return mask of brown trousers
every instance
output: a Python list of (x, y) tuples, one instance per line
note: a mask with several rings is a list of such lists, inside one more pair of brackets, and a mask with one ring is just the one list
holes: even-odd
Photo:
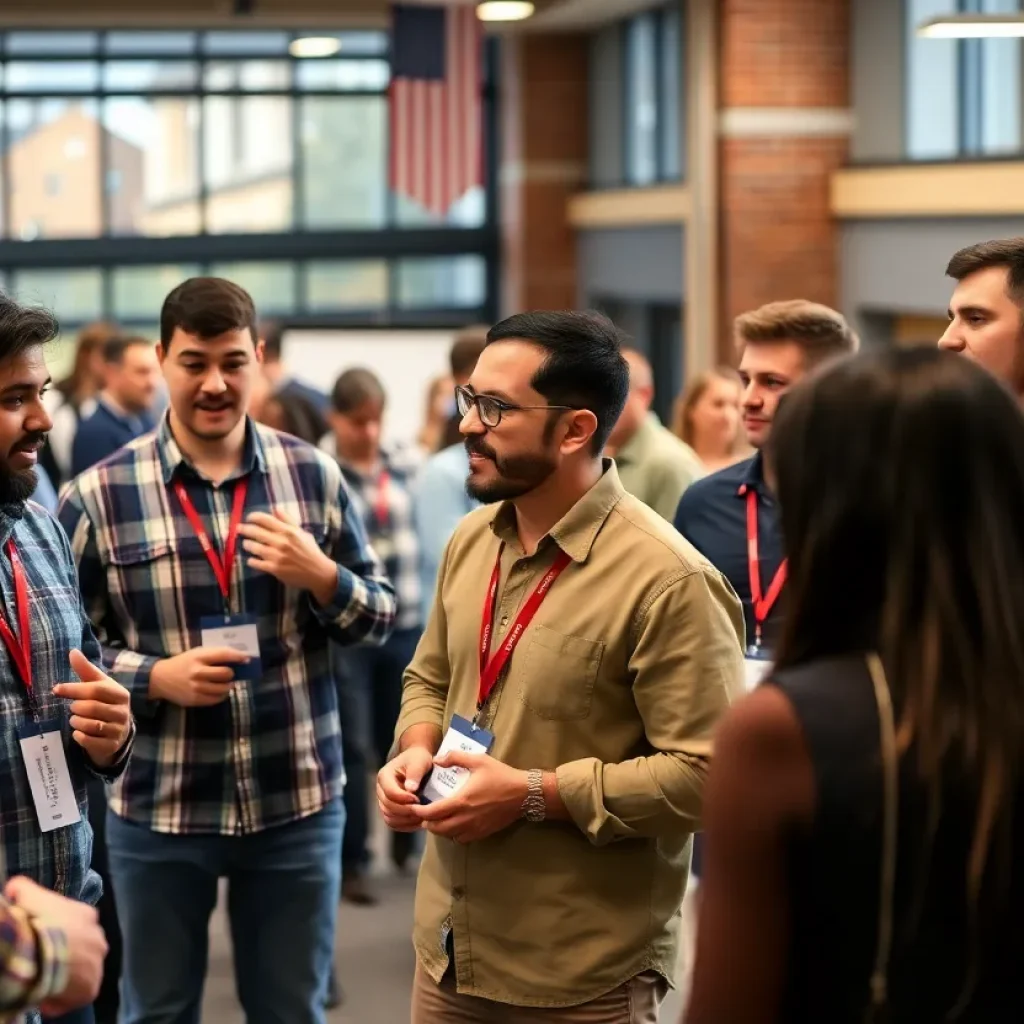
[(421, 968), (417, 966), (413, 990), (411, 1024), (657, 1024), (659, 1007), (667, 992), (668, 985), (661, 976), (653, 972), (644, 973), (609, 993), (585, 1004), (569, 1007), (519, 1007), (457, 993), (454, 979), (449, 970), (439, 987)]

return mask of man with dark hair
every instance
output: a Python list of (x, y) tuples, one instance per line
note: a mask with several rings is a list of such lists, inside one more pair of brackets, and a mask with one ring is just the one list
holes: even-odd
[[(29, 499), (37, 485), (36, 466), (51, 423), (43, 399), (50, 382), (43, 348), (58, 333), (55, 319), (46, 310), (24, 307), (0, 295), (0, 607), (0, 859), (4, 874), (15, 875), (4, 887), (4, 897), (32, 919), (38, 947), (26, 950), (16, 932), (7, 937), (39, 972), (34, 975), (23, 962), (20, 987), (16, 977), (0, 977), (0, 1004), (40, 1005), (50, 1020), (91, 1002), (97, 991), (107, 946), (96, 933), (96, 911), (79, 912), (59, 897), (94, 905), (100, 897), (101, 883), (90, 867), (93, 837), (87, 814), (87, 782), (91, 776), (110, 782), (124, 771), (132, 745), (133, 729), (127, 690), (102, 673), (99, 648), (82, 604), (73, 557), (65, 534), (47, 512)], [(81, 1024), (92, 1022), (91, 1008), (69, 1018)], [(27, 878), (59, 895), (51, 896), (27, 882)]]
[[(488, 327), (481, 325), (473, 325), (460, 330), (453, 341), (449, 354), (449, 361), (452, 379), (456, 387), (463, 386), (467, 383), (486, 344)], [(453, 406), (451, 416), (448, 421), (437, 450), (442, 451), (450, 446), (463, 443), (459, 428), (461, 418)]]
[(684, 492), (674, 519), (677, 530), (725, 574), (743, 603), (748, 647), (748, 685), (762, 675), (781, 622), (780, 594), (785, 581), (781, 531), (776, 503), (765, 481), (761, 450), (766, 443), (781, 396), (816, 366), (856, 351), (859, 341), (843, 316), (831, 308), (803, 300), (788, 300), (768, 304), (735, 318), (734, 335), (740, 358), (739, 371), (744, 390), (741, 401), (744, 425), (751, 444), (758, 450), (754, 456), (695, 482)]
[(154, 428), (153, 407), (160, 382), (160, 370), (153, 343), (144, 337), (116, 336), (107, 341), (103, 348), (105, 386), (99, 394), (95, 411), (79, 425), (72, 447), (72, 476), (76, 476), (142, 434)]
[(412, 1005), (416, 1024), (525, 1019), (558, 1022), (597, 1020), (611, 1024), (653, 1024), (676, 965), (679, 917), (715, 724), (742, 683), (742, 612), (726, 581), (656, 513), (623, 490), (613, 463), (600, 455), (627, 397), (628, 375), (615, 326), (601, 315), (573, 312), (538, 312), (514, 316), (494, 327), (468, 385), (457, 392), (470, 467), (468, 489), (491, 507), (472, 512), (455, 531), (442, 563), (433, 612), (406, 678), (395, 756), (378, 775), (378, 797), (385, 820), (394, 829), (429, 832), (417, 893), (414, 938), (418, 963)]
[(976, 361), (1005, 383), (1018, 397), (1024, 400), (1024, 261), (1024, 236), (985, 242), (962, 249), (954, 255), (945, 272), (957, 282), (949, 307), (949, 325), (939, 342), (939, 347), (960, 353)]
[[(370, 540), (396, 590), (397, 609), (394, 632), (380, 648), (359, 647), (339, 652), (337, 678), (342, 725), (345, 769), (349, 784), (346, 793), (347, 824), (343, 844), (343, 898), (355, 904), (370, 905), (377, 901), (368, 884), (371, 826), (366, 778), (371, 761), (378, 767), (387, 759), (401, 704), (402, 675), (411, 660), (422, 631), (418, 541), (413, 525), (412, 468), (380, 443), (386, 398), (381, 380), (369, 369), (353, 368), (342, 373), (333, 387), (331, 421), (336, 455)], [(408, 833), (391, 834), (391, 856), (396, 865), (403, 868), (413, 848)]]
[(329, 397), (322, 391), (309, 385), (290, 375), (283, 360), (283, 326), (277, 321), (262, 321), (259, 326), (259, 336), (264, 344), (263, 374), (269, 386), (270, 396), (276, 396), (293, 394), (298, 395), (311, 404), (324, 416), (328, 415), (330, 407)]
[(189, 1024), (198, 1018), (205, 971), (208, 927), (221, 877), (227, 877), (238, 990), (249, 1024), (322, 1024), (334, 938), (343, 829), (341, 741), (328, 643), (384, 642), (394, 617), (394, 594), (368, 541), (337, 463), (307, 443), (254, 423), (245, 413), (262, 357), (252, 300), (242, 288), (220, 278), (188, 279), (168, 296), (162, 312), (159, 356), (169, 388), (170, 410), (159, 428), (79, 477), (64, 496), (60, 514), (80, 566), (82, 593), (112, 671), (130, 690), (139, 723), (139, 744), (125, 780), (111, 790), (106, 838), (125, 940), (122, 1024)]

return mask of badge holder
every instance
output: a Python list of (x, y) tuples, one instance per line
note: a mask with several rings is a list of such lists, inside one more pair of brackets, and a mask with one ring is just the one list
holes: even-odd
[(78, 823), (81, 817), (65, 753), (61, 724), (58, 720), (33, 721), (21, 725), (18, 734), (29, 784), (41, 832), (45, 833)]
[[(453, 715), (450, 727), (435, 757), (440, 760), (448, 753), (456, 750), (472, 754), (488, 754), (495, 743), (493, 733), (476, 725), (459, 715)], [(417, 794), (421, 804), (427, 805), (455, 795), (469, 779), (471, 772), (467, 769), (457, 766), (443, 768), (435, 767), (427, 774)]]
[(212, 647), (228, 647), (247, 655), (250, 660), (245, 663), (233, 663), (229, 665), (233, 672), (235, 680), (258, 681), (262, 675), (258, 632), (256, 616), (249, 614), (239, 614), (233, 615), (226, 613), (222, 615), (202, 617), (200, 621), (201, 635), (201, 645)]

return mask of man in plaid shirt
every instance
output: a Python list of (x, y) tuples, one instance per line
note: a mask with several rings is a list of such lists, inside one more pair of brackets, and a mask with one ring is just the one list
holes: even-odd
[(322, 1023), (339, 891), (343, 774), (336, 694), (330, 670), (329, 644), (380, 643), (388, 638), (395, 612), (394, 593), (369, 543), (337, 464), (308, 444), (256, 424), (245, 414), (262, 356), (253, 301), (243, 289), (220, 278), (198, 278), (185, 281), (166, 298), (161, 315), (160, 356), (170, 396), (170, 411), (156, 432), (141, 437), (73, 482), (59, 512), (79, 565), (83, 597), (113, 675), (129, 688), (139, 725), (135, 753), (127, 774), (111, 791), (107, 840), (125, 947), (121, 1024), (190, 1023), (198, 1019), (206, 963), (207, 931), (220, 876), (229, 878), (229, 905), (239, 994), (249, 1022)]
[[(422, 631), (419, 544), (413, 521), (413, 501), (410, 488), (414, 461), (380, 445), (386, 395), (380, 379), (369, 369), (352, 368), (340, 375), (332, 391), (330, 419), (333, 432), (333, 448), (375, 550), (381, 558), (396, 590), (397, 608), (395, 628), (389, 640), (380, 648), (359, 648), (340, 652), (337, 661), (337, 679), (344, 737), (344, 765), (351, 784), (346, 795), (347, 822), (343, 845), (343, 897), (352, 903), (367, 905), (377, 901), (365, 881), (369, 862), (370, 812), (367, 787), (358, 783), (365, 778), (374, 755), (378, 767), (387, 760), (401, 706), (403, 674), (413, 656)], [(396, 832), (391, 835), (391, 858), (400, 869), (411, 855), (414, 836)]]

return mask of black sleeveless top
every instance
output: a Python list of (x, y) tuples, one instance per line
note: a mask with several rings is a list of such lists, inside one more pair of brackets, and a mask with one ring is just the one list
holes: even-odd
[[(776, 685), (791, 702), (804, 733), (815, 773), (817, 800), (813, 825), (789, 837), (788, 878), (791, 897), (791, 940), (781, 1024), (862, 1024), (877, 943), (883, 804), (878, 713), (872, 681), (862, 657), (824, 660), (773, 675), (764, 685)], [(1024, 1012), (1024, 815), (1017, 813), (1008, 856), (996, 856), (996, 837), (988, 864), (1009, 865), (1002, 875), (989, 869), (980, 909), (975, 916), (966, 896), (967, 863), (975, 826), (976, 799), (965, 784), (944, 786), (941, 816), (929, 841), (929, 792), (915, 774), (913, 749), (903, 758), (900, 775), (898, 852), (893, 943), (889, 973), (889, 1020), (897, 1024), (927, 1024), (952, 1020), (977, 1024), (1021, 1024)], [(971, 941), (971, 920), (977, 920), (977, 942)], [(964, 996), (962, 1013), (950, 1015)]]

